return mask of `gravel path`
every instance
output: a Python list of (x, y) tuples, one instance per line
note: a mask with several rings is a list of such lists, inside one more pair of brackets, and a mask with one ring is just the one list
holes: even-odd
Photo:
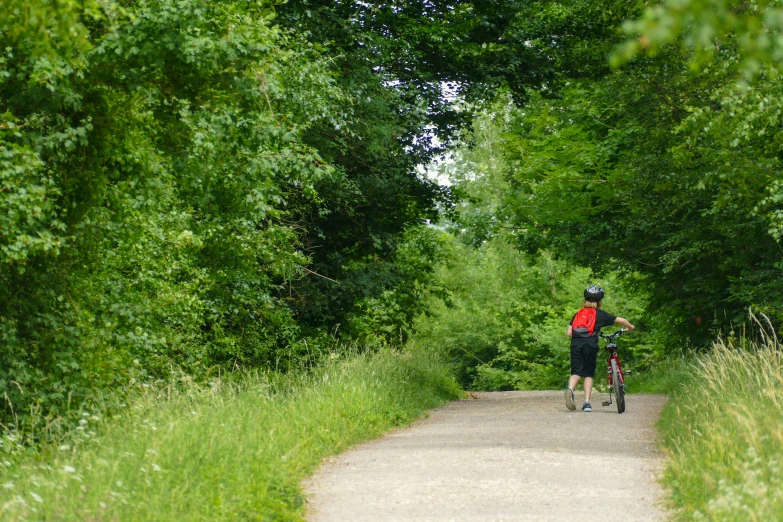
[(565, 409), (562, 392), (542, 392), (500, 392), (475, 394), (476, 400), (456, 401), (436, 410), (426, 419), (329, 460), (306, 485), (309, 496), (307, 520), (321, 522), (414, 520), (419, 521), (502, 521), (523, 520), (586, 521), (627, 520), (649, 521), (666, 519), (663, 510), (657, 505), (662, 493), (656, 481), (663, 460), (656, 447), (654, 424), (666, 399), (660, 395), (628, 395), (626, 413), (619, 415), (614, 407), (600, 407), (600, 396), (593, 398), (593, 413), (571, 412)]

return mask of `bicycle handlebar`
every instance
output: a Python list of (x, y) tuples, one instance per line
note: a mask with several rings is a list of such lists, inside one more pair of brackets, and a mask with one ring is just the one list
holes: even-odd
[(621, 328), (621, 329), (611, 334), (605, 334), (601, 331), (600, 337), (612, 341), (621, 335), (628, 332), (628, 330), (624, 328)]

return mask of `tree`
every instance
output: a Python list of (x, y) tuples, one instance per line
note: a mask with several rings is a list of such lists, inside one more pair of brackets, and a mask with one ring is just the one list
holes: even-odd
[(601, 271), (612, 270), (644, 274), (654, 307), (669, 314), (672, 323), (681, 324), (680, 333), (696, 340), (709, 338), (712, 322), (742, 322), (750, 305), (780, 319), (783, 305), (775, 290), (781, 283), (780, 249), (769, 232), (778, 174), (779, 111), (770, 103), (780, 95), (776, 81), (761, 81), (754, 89), (736, 90), (732, 70), (733, 54), (727, 51), (723, 62), (695, 77), (687, 68), (687, 56), (674, 51), (653, 60), (640, 60), (620, 72), (601, 79), (574, 82), (564, 90), (562, 99), (537, 98), (526, 108), (507, 108), (504, 147), (510, 191), (505, 194), (502, 213), (510, 217), (520, 245), (532, 252), (545, 247), (580, 264)]

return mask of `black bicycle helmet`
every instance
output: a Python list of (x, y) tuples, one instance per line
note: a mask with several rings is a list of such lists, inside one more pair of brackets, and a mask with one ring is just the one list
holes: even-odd
[(603, 299), (605, 294), (603, 290), (600, 286), (592, 285), (585, 289), (584, 293), (584, 297), (586, 301), (593, 302), (599, 302)]

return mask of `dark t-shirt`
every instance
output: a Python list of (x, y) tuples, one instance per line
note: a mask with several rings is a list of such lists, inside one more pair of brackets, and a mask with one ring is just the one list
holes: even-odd
[[(578, 344), (583, 344), (588, 343), (597, 345), (598, 343), (599, 335), (602, 327), (613, 325), (617, 317), (601, 309), (596, 309), (596, 321), (593, 335), (587, 338), (572, 338), (571, 342), (572, 346)], [(569, 324), (572, 325), (576, 315), (576, 313)]]

